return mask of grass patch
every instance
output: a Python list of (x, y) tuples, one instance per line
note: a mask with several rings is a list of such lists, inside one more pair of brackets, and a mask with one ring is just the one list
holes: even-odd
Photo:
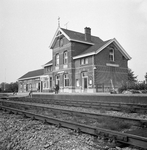
[(100, 125), (100, 127), (108, 129), (117, 131), (121, 131), (125, 129), (130, 129), (132, 125), (132, 124), (127, 121), (121, 119), (111, 118), (102, 117), (97, 120), (98, 124), (99, 127)]

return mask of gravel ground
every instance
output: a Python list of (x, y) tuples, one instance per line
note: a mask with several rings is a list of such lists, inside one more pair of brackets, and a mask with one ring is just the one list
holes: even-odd
[[(123, 112), (115, 111), (110, 111), (102, 109), (100, 110), (99, 108), (98, 110), (93, 108), (89, 108), (77, 107), (69, 106), (65, 106), (50, 104), (41, 104), (39, 105), (44, 105), (57, 108), (66, 109), (72, 110), (75, 111), (79, 111), (93, 113), (101, 114), (105, 114), (114, 116), (118, 116), (131, 118), (142, 119), (147, 120), (147, 113), (143, 114), (144, 113), (128, 113), (124, 111)], [(27, 102), (30, 103), (32, 102)]]
[[(39, 106), (40, 105), (44, 106), (43, 105), (55, 108), (63, 109), (67, 109), (75, 111), (87, 112), (89, 113), (104, 114), (115, 116), (126, 117), (131, 118), (142, 119), (147, 120), (147, 113), (128, 113), (124, 111), (123, 112), (115, 111), (110, 110), (112, 111), (110, 111), (102, 109), (86, 108), (81, 107), (65, 106), (50, 104), (40, 104), (39, 102)], [(27, 102), (30, 103), (32, 102)]]
[(106, 114), (114, 116), (128, 117), (130, 118), (143, 119), (147, 120), (147, 114), (133, 113), (122, 112), (116, 111), (99, 110), (91, 108), (74, 107), (56, 105), (48, 104), (46, 105), (57, 108), (60, 108), (72, 110), (86, 112), (93, 113), (102, 114)]
[[(44, 124), (40, 121), (32, 120), (28, 118), (23, 118), (23, 117), (19, 115), (9, 114), (5, 112), (1, 111), (0, 112), (0, 150), (100, 150), (105, 149), (110, 150), (114, 150), (119, 149), (121, 148), (108, 148), (104, 142), (105, 141), (99, 141), (92, 136), (85, 134), (78, 134), (73, 131), (69, 129), (62, 128), (58, 128), (52, 125)], [(124, 148), (120, 150), (136, 150), (138, 149)]]

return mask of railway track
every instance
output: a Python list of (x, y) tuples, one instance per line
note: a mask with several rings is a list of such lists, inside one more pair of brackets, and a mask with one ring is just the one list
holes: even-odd
[(90, 101), (76, 100), (61, 100), (53, 99), (37, 98), (27, 98), (29, 97), (21, 98), (9, 97), (5, 99), (8, 99), (18, 101), (26, 102), (30, 102), (46, 104), (52, 104), (65, 106), (82, 107), (86, 108), (101, 109), (110, 110), (127, 112), (140, 113), (147, 113), (147, 104), (131, 103), (114, 102), (95, 101), (91, 100)]
[[(100, 138), (106, 139), (107, 140), (111, 143), (113, 144), (119, 142), (125, 144), (132, 145), (143, 148), (147, 148), (147, 137), (143, 136), (134, 135), (133, 133), (130, 134), (126, 133), (122, 133), (115, 131), (107, 129), (99, 128), (100, 127), (91, 126), (79, 123), (68, 121), (62, 120), (57, 118), (46, 116), (23, 110), (14, 108), (11, 107), (12, 103), (14, 105), (18, 104), (22, 107), (23, 106), (29, 105), (31, 107), (43, 107), (41, 108), (56, 110), (60, 112), (62, 111), (67, 112), (67, 111), (71, 113), (79, 113), (75, 111), (73, 111), (53, 108), (40, 104), (36, 104), (19, 102), (5, 101), (1, 100), (1, 106), (0, 104), (1, 109), (6, 110), (7, 110), (16, 114), (21, 114), (25, 116), (30, 117), (33, 119), (36, 119), (41, 120), (44, 122), (46, 122), (57, 125), (59, 127), (64, 127), (76, 130), (78, 132), (83, 132), (89, 134), (91, 134)], [(79, 112), (85, 115), (86, 114), (90, 115), (91, 118), (93, 115), (94, 114)], [(147, 133), (147, 129), (143, 128), (145, 129), (141, 129), (143, 133)], [(4, 106), (6, 103), (11, 105), (5, 106)], [(138, 121), (137, 119), (136, 121)]]
[(130, 124), (130, 122), (137, 123), (134, 125), (141, 127), (147, 127), (147, 121), (146, 119), (142, 119), (127, 117), (120, 116), (114, 115), (109, 115), (104, 113), (88, 112), (88, 109), (87, 112), (78, 110), (74, 107), (71, 111), (71, 107), (67, 108), (55, 107), (43, 104), (32, 103), (28, 102), (22, 102), (8, 101), (0, 100), (1, 105), (10, 107), (14, 107), (15, 108), (17, 104), (20, 109), (21, 106), (21, 110), (23, 108), (25, 110), (29, 110), (29, 107), (41, 108), (43, 112), (43, 109), (49, 110), (57, 114), (65, 113), (70, 115), (71, 116), (75, 115), (80, 116), (84, 118), (88, 118), (99, 119), (100, 117), (104, 118), (105, 116), (105, 120), (107, 118), (112, 118), (119, 119), (124, 121), (125, 120), (129, 121)]

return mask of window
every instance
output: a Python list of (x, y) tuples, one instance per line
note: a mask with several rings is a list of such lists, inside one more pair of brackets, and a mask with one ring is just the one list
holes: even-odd
[(85, 64), (88, 64), (88, 58), (85, 58)]
[(56, 54), (55, 57), (55, 66), (58, 66), (59, 64), (59, 54)]
[(52, 66), (50, 66), (46, 68), (47, 72), (51, 72), (52, 70)]
[(30, 91), (31, 89), (32, 91), (32, 85), (30, 84), (28, 86)]
[(79, 87), (80, 86), (79, 83), (79, 79), (76, 79), (76, 86)]
[(36, 83), (35, 88), (38, 89), (39, 83)]
[(44, 80), (43, 86), (44, 84), (44, 88), (46, 88), (46, 82)]
[(60, 77), (58, 74), (56, 77), (56, 84), (59, 85)]
[(64, 84), (65, 88), (67, 86), (69, 86), (69, 79), (68, 74), (64, 74)]
[(50, 68), (50, 71), (52, 71), (52, 65)]
[(84, 59), (85, 58), (81, 59), (81, 65), (84, 65)]
[(109, 59), (110, 61), (114, 61), (114, 49), (112, 47), (109, 51)]
[(48, 71), (48, 67), (45, 67), (45, 73), (49, 72)]
[(59, 41), (59, 47), (62, 47), (63, 45), (63, 39), (62, 37)]
[(52, 77), (50, 77), (50, 88), (52, 88)]
[(81, 65), (88, 64), (88, 58), (82, 58), (81, 61)]
[(88, 76), (87, 72), (82, 72), (82, 76), (83, 78), (87, 76)]
[(67, 52), (66, 50), (63, 54), (63, 64), (67, 64), (68, 54), (67, 56)]
[(45, 89), (48, 88), (48, 78), (44, 78), (43, 85), (44, 90)]

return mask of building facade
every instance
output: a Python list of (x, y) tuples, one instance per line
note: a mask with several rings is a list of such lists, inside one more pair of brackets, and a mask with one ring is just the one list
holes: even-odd
[[(91, 29), (87, 27), (84, 29), (84, 33), (77, 32), (65, 29), (59, 27), (55, 33), (50, 45), (50, 49), (52, 50), (52, 60), (47, 63), (43, 66), (43, 74), (40, 75), (38, 85), (40, 92), (48, 92), (53, 91), (55, 84), (58, 84), (60, 88), (60, 92), (107, 92), (113, 89), (117, 89), (128, 80), (128, 62), (131, 58), (115, 38), (105, 41), (102, 40), (98, 37), (91, 35)], [(34, 80), (28, 80), (30, 86), (32, 81), (32, 88), (34, 87), (33, 84), (35, 79), (33, 75), (29, 77)], [(17, 81), (22, 82), (26, 82), (26, 80), (23, 76)]]

